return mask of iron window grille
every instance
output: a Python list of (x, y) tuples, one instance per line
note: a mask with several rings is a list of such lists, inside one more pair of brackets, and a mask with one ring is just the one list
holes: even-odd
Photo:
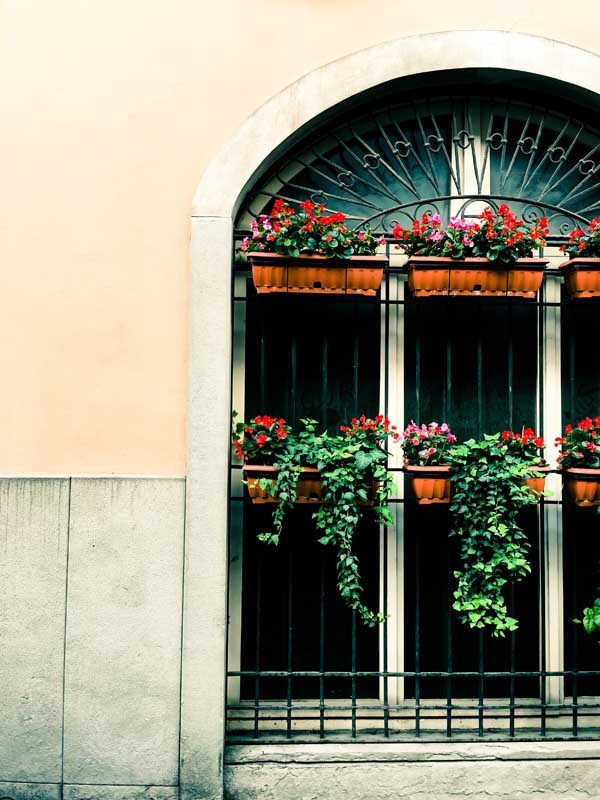
[[(373, 109), (300, 146), (250, 193), (240, 213), (234, 244), (234, 407), (243, 414), (282, 413), (294, 423), (309, 412), (330, 426), (376, 406), (395, 420), (442, 418), (466, 436), (534, 422), (551, 445), (563, 424), (600, 407), (600, 384), (580, 354), (597, 329), (594, 306), (569, 302), (561, 287), (558, 246), (572, 226), (587, 221), (600, 206), (596, 158), (600, 137), (581, 122), (549, 110), (473, 97), (442, 102), (432, 99)], [(310, 550), (310, 521), (298, 511), (287, 541), (276, 554), (256, 544), (252, 527), (262, 522), (244, 497), (239, 466), (232, 463), (227, 729), (230, 742), (427, 738), (597, 738), (600, 715), (600, 688), (597, 645), (570, 621), (593, 594), (595, 562), (600, 558), (600, 546), (594, 539), (595, 514), (563, 506), (558, 474), (548, 479), (555, 496), (542, 502), (527, 521), (535, 572), (529, 579), (529, 595), (513, 587), (509, 601), (523, 627), (497, 646), (487, 635), (463, 630), (450, 610), (454, 552), (445, 535), (445, 512), (418, 509), (405, 489), (398, 456), (389, 465), (399, 478), (392, 529), (361, 532), (361, 555), (369, 573), (370, 601), (392, 617), (375, 632), (366, 632), (352, 613), (335, 607), (327, 552)], [(552, 261), (537, 300), (414, 300), (407, 291), (403, 261), (389, 240), (386, 249), (391, 261), (379, 296), (371, 301), (256, 297), (237, 253), (250, 214), (262, 212), (276, 196), (295, 202), (308, 196), (384, 232), (426, 211), (475, 214), (486, 203), (512, 202), (524, 216), (548, 213), (553, 231), (545, 254)], [(440, 339), (426, 327), (437, 319), (448, 324)], [(300, 326), (308, 316), (318, 332), (303, 333)], [(461, 327), (466, 316), (475, 321), (472, 337)], [(527, 345), (518, 336), (528, 332)]]

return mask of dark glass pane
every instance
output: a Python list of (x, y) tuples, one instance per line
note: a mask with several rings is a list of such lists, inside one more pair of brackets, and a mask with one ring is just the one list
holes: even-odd
[[(246, 417), (250, 418), (261, 412), (281, 416), (297, 427), (301, 418), (314, 418), (325, 423), (331, 432), (355, 415), (379, 413), (380, 325), (380, 303), (343, 297), (258, 297), (250, 287), (247, 308)], [(257, 652), (260, 670), (288, 670), (288, 603), (291, 590), (292, 670), (320, 670), (320, 620), (321, 568), (324, 573), (324, 670), (348, 671), (352, 668), (351, 613), (338, 595), (335, 573), (335, 554), (318, 543), (310, 508), (298, 506), (291, 512), (278, 548), (258, 543), (256, 533), (269, 528), (270, 512), (267, 506), (253, 506), (246, 498), (244, 508), (244, 558), (242, 604), (242, 670), (254, 670), (257, 659), (256, 637), (257, 629), (256, 603), (258, 572), (261, 576), (260, 640)], [(366, 510), (355, 539), (366, 604), (376, 611), (379, 603), (379, 533)], [(377, 671), (379, 667), (378, 629), (368, 629), (357, 623), (356, 669)], [(287, 679), (265, 678), (260, 680), (260, 699), (274, 699), (287, 697)], [(314, 678), (293, 678), (292, 695), (296, 698), (319, 697), (319, 680)], [(325, 698), (347, 698), (352, 694), (349, 678), (327, 678), (325, 685)], [(377, 678), (357, 678), (357, 697), (377, 697)], [(254, 679), (242, 679), (242, 698), (254, 698)]]
[[(419, 422), (446, 421), (460, 439), (536, 424), (537, 327), (537, 307), (535, 303), (457, 298), (416, 300), (406, 291), (405, 376), (405, 417)], [(419, 507), (414, 500), (407, 478), (405, 489), (405, 647), (407, 671), (413, 670), (417, 664), (416, 647), (417, 572), (419, 587), (419, 664), (421, 671), (478, 671), (482, 663), (486, 671), (521, 670), (539, 669), (539, 559), (537, 509), (523, 513), (522, 522), (531, 543), (532, 574), (514, 587), (514, 598), (507, 587), (507, 600), (519, 622), (511, 656), (511, 638), (495, 639), (486, 631), (481, 654), (479, 633), (462, 624), (452, 607), (453, 571), (458, 565), (459, 542), (448, 538), (450, 523), (448, 508)], [(478, 680), (454, 678), (452, 684), (453, 697), (478, 697)], [(442, 697), (447, 693), (444, 679), (422, 679), (421, 697)], [(508, 679), (487, 678), (484, 688), (486, 697), (508, 696), (510, 690)], [(536, 679), (519, 679), (514, 687), (517, 696), (534, 696), (538, 694)], [(415, 693), (414, 681), (407, 681), (407, 693)]]

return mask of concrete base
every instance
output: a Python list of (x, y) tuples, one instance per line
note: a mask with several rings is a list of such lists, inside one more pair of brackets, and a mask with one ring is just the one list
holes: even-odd
[(454, 800), (458, 797), (491, 800), (528, 800), (532, 798), (572, 800), (600, 798), (600, 746), (597, 742), (540, 743), (449, 744), (355, 745), (228, 747), (225, 756), (225, 796), (230, 800), (313, 800), (336, 798), (347, 800), (385, 800), (389, 798), (426, 798), (430, 800)]
[(152, 786), (77, 785), (43, 784), (5, 782), (0, 782), (0, 800), (179, 800), (178, 787)]

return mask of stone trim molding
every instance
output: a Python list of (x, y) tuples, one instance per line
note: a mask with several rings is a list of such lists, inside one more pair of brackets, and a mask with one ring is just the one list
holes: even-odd
[(223, 794), (224, 727), (227, 590), (228, 459), (231, 385), (231, 307), (232, 285), (231, 254), (232, 220), (247, 188), (281, 151), (289, 137), (320, 114), (351, 97), (390, 80), (433, 71), (469, 68), (493, 68), (534, 73), (600, 94), (600, 55), (560, 42), (519, 33), (491, 31), (454, 31), (406, 37), (371, 47), (313, 70), (268, 101), (241, 125), (208, 166), (197, 189), (192, 209), (190, 334), (188, 413), (188, 463), (183, 643), (180, 775), (182, 800), (219, 799)]

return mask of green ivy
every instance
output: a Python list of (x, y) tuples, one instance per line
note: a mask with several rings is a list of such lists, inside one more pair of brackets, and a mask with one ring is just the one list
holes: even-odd
[(453, 573), (457, 580), (453, 608), (459, 612), (461, 621), (473, 628), (490, 629), (493, 636), (504, 636), (506, 631), (515, 631), (518, 626), (517, 620), (508, 614), (504, 593), (507, 584), (521, 580), (532, 571), (528, 557), (530, 543), (518, 523), (519, 511), (536, 503), (539, 497), (523, 484), (525, 480), (538, 474), (533, 466), (517, 453), (510, 451), (500, 434), (486, 435), (482, 441), (470, 440), (453, 448), (449, 454), (452, 484), (452, 528), (450, 535), (459, 537), (461, 541), (460, 555), (462, 567)]
[[(371, 611), (362, 601), (363, 588), (361, 583), (358, 560), (353, 550), (353, 538), (359, 521), (366, 511), (372, 511), (375, 521), (389, 526), (393, 521), (388, 499), (394, 486), (392, 477), (387, 468), (387, 452), (375, 444), (373, 436), (359, 431), (352, 437), (316, 432), (317, 421), (303, 419), (304, 430), (289, 440), (287, 451), (275, 462), (279, 469), (277, 480), (268, 490), (280, 500), (273, 512), (273, 531), (260, 533), (258, 538), (265, 543), (278, 544), (287, 514), (293, 507), (296, 496), (296, 482), (302, 466), (314, 466), (320, 471), (324, 493), (324, 502), (312, 515), (320, 535), (319, 543), (333, 547), (336, 553), (337, 587), (348, 608), (356, 611), (363, 623), (371, 627), (385, 620), (384, 613)], [(373, 495), (373, 483), (377, 485), (373, 507), (364, 505)]]

